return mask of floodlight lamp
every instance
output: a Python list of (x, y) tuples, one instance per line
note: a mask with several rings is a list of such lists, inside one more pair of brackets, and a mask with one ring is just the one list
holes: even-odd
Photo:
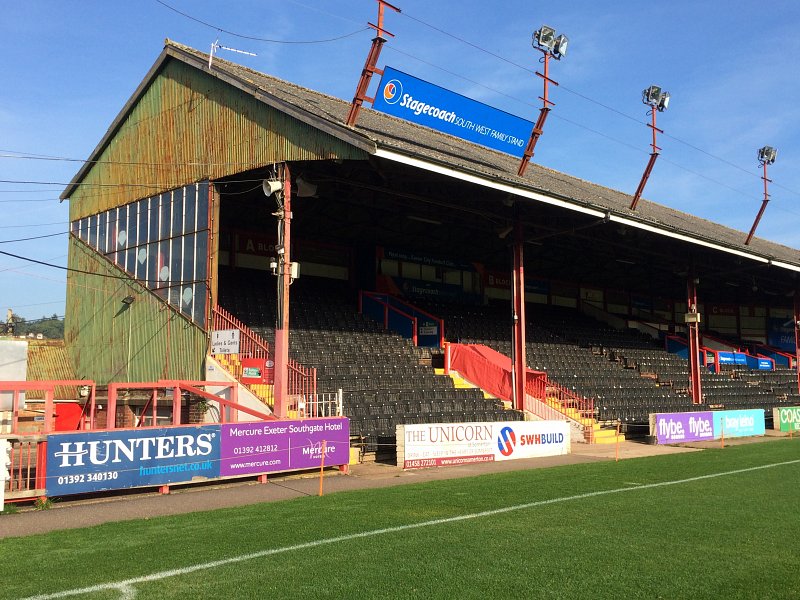
[(758, 159), (760, 163), (765, 164), (772, 164), (775, 162), (777, 155), (777, 149), (769, 146), (765, 146), (758, 150)]
[(122, 303), (129, 306), (135, 301), (135, 297), (131, 295), (128, 295), (122, 299)]
[(548, 26), (544, 25), (534, 33), (534, 44), (545, 50), (552, 52), (556, 44), (556, 33), (554, 29)]
[(643, 103), (654, 107), (658, 106), (662, 96), (662, 91), (660, 87), (655, 85), (652, 85), (644, 90), (642, 99)]
[(657, 108), (660, 112), (662, 112), (667, 109), (669, 104), (670, 98), (670, 94), (666, 92), (663, 92), (659, 100)]
[(565, 56), (569, 40), (563, 33), (556, 38), (555, 42), (555, 46), (553, 52), (554, 56), (559, 59), (564, 56)]

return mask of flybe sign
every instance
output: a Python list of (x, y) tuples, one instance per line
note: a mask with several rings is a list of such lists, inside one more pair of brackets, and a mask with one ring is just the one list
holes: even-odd
[(515, 156), (522, 157), (533, 127), (532, 122), (494, 108), (386, 66), (372, 107), (378, 111)]

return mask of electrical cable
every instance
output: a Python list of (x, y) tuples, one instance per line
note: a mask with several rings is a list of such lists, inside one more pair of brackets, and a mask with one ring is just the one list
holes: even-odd
[(220, 27), (204, 21), (179, 10), (160, 0), (154, 0), (159, 4), (172, 11), (186, 18), (212, 29), (238, 38), (268, 43), (287, 44), (299, 45), (306, 44), (316, 44), (332, 42), (347, 38), (369, 29), (368, 26), (344, 35), (328, 39), (314, 40), (281, 40), (264, 38), (237, 33)]
[[(424, 21), (405, 12), (400, 14), (437, 32), (460, 42), (486, 54), (524, 71), (530, 73), (532, 69), (484, 48), (476, 44)], [(646, 124), (638, 118), (599, 101), (560, 83), (559, 88), (580, 98), (595, 104), (620, 116), (640, 124)], [(684, 145), (709, 157), (753, 176), (760, 177), (759, 174), (700, 148), (678, 137), (664, 133), (664, 136)], [(775, 186), (799, 196), (800, 192), (781, 186)]]
[[(129, 276), (113, 275), (103, 273), (99, 273), (58, 265), (8, 252), (0, 250), (0, 255), (3, 255), (40, 265), (76, 273), (101, 277), (110, 279), (114, 279), (137, 282), (146, 285), (153, 283), (159, 284), (159, 279), (133, 279)], [(191, 280), (179, 282), (175, 284), (150, 288), (153, 291), (184, 285), (202, 283), (206, 283), (206, 280)]]

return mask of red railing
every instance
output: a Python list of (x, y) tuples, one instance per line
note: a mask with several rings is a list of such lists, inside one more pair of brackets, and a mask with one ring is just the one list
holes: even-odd
[[(237, 357), (244, 358), (262, 358), (273, 361), (273, 354), (268, 342), (253, 331), (245, 324), (221, 307), (217, 306), (213, 310), (212, 327), (214, 331), (229, 329), (238, 329), (240, 333), (240, 350)], [(290, 358), (288, 362), (288, 394), (293, 395), (312, 395), (317, 393), (316, 378), (316, 368), (304, 366)], [(233, 373), (237, 380), (241, 378), (242, 373)]]
[(544, 419), (567, 419), (580, 427), (584, 434), (584, 438), (588, 443), (592, 443), (594, 438), (594, 399), (580, 396), (552, 381), (545, 379), (545, 389), (542, 390), (541, 385), (531, 386), (530, 378), (526, 387), (525, 409)]
[(10, 479), (0, 484), (5, 486), (4, 496), (8, 500), (29, 499), (45, 495), (46, 458), (47, 454), (47, 436), (41, 435), (26, 435), (15, 438), (9, 436), (8, 440), (10, 447)]

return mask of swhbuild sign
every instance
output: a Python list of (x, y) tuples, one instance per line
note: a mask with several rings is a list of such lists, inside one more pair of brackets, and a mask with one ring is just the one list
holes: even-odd
[(389, 67), (385, 67), (372, 107), (378, 111), (515, 156), (522, 157), (533, 127), (532, 122), (494, 108)]
[(206, 426), (100, 431), (83, 433), (53, 434), (48, 437), (47, 470), (47, 494), (51, 496), (65, 495), (142, 486), (148, 486), (190, 481), (195, 478), (213, 478), (219, 476), (219, 425)]
[(456, 465), (567, 454), (570, 448), (570, 432), (568, 423), (559, 421), (537, 421), (533, 422), (455, 423), (408, 424), (403, 426), (403, 467), (407, 469)]

